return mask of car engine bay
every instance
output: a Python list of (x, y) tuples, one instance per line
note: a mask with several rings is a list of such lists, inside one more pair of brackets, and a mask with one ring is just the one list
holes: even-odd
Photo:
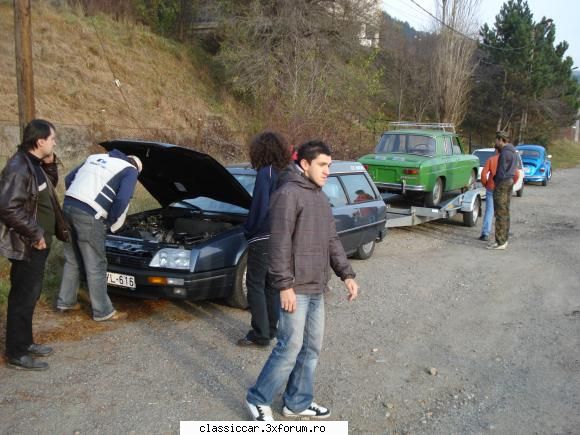
[(141, 213), (129, 216), (124, 226), (115, 235), (143, 240), (156, 243), (175, 244), (191, 246), (209, 239), (232, 228), (241, 221), (231, 223), (232, 218), (223, 216), (207, 217), (187, 211), (178, 210), (178, 214), (173, 210), (157, 210), (159, 211)]

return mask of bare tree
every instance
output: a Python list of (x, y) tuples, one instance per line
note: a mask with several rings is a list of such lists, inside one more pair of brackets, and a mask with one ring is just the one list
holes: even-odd
[(376, 0), (254, 0), (235, 4), (236, 18), (228, 23), (220, 56), (226, 70), (226, 76), (234, 90), (242, 97), (254, 101), (256, 109), (268, 117), (282, 118), (288, 129), (292, 129), (294, 134), (301, 129), (324, 131), (337, 124), (337, 118), (349, 123), (357, 118), (356, 113), (363, 107), (370, 80), (364, 72), (365, 57), (373, 49), (362, 46), (360, 40), (363, 21), (368, 20), (367, 12), (368, 6), (377, 4)]
[(432, 80), (434, 91), (436, 113), (440, 122), (449, 122), (459, 125), (463, 120), (467, 111), (469, 94), (473, 83), (472, 77), (476, 66), (474, 55), (477, 48), (477, 43), (475, 38), (477, 31), (476, 15), (480, 0), (437, 0), (437, 16), (436, 25), (438, 29), (438, 41), (433, 57)]

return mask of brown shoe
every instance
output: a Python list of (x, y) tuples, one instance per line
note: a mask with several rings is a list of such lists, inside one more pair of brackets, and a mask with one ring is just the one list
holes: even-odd
[(101, 318), (94, 318), (94, 320), (98, 322), (111, 321), (123, 320), (127, 319), (128, 315), (127, 312), (120, 312), (115, 310), (109, 315), (105, 317)]

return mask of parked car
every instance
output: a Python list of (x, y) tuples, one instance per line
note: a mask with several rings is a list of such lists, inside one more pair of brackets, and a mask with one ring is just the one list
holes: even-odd
[[(223, 298), (230, 305), (242, 308), (247, 306), (245, 279), (247, 245), (242, 226), (249, 210), (255, 175), (246, 170), (234, 175), (210, 156), (179, 146), (161, 143), (127, 140), (116, 140), (100, 143), (107, 150), (117, 149), (125, 153), (138, 156), (144, 165), (138, 179), (144, 187), (159, 203), (161, 207), (128, 216), (124, 226), (117, 232), (106, 237), (108, 291), (148, 298), (173, 298), (195, 300)], [(353, 242), (357, 237), (359, 244), (354, 253), (371, 256), (375, 239), (383, 237), (386, 210), (379, 200), (346, 206), (337, 216), (337, 222), (343, 223), (341, 240)], [(381, 198), (368, 182), (370, 195)], [(374, 239), (370, 240), (371, 228), (377, 228)], [(353, 226), (349, 232), (346, 223), (349, 219)], [(363, 171), (362, 165), (352, 163)], [(375, 214), (366, 217), (368, 210)]]
[(459, 138), (454, 132), (431, 129), (410, 129), (408, 130), (396, 130), (383, 133), (373, 153), (362, 157), (359, 160), (365, 167), (379, 189), (385, 191), (407, 194), (420, 193), (424, 194), (425, 203), (429, 206), (437, 206), (440, 202), (444, 192), (462, 189), (465, 190), (473, 188), (476, 182), (479, 160), (471, 154), (465, 154)]
[(552, 156), (547, 154), (546, 150), (543, 146), (539, 145), (522, 144), (515, 147), (522, 159), (524, 168), (524, 182), (541, 182), (543, 186), (546, 186), (551, 179), (552, 175), (551, 161), (550, 160)]
[[(379, 192), (362, 165), (356, 162), (334, 160), (331, 165), (329, 176), (323, 190), (329, 200), (335, 220), (336, 229), (347, 255), (360, 259), (366, 259), (371, 257), (374, 251), (376, 242), (382, 240), (385, 234), (386, 214), (386, 206)], [(256, 171), (247, 164), (243, 164), (227, 168), (246, 189), (251, 193), (255, 182)]]
[[(488, 159), (495, 154), (495, 148), (481, 148), (474, 151), (473, 154), (478, 157), (480, 162), (480, 166), (478, 170), (478, 174), (477, 179), (479, 182), (481, 179), (481, 173), (484, 166)], [(524, 190), (524, 174), (523, 163), (521, 157), (519, 153), (517, 153), (518, 165), (518, 172), (519, 174), (517, 182), (513, 186), (513, 192), (519, 197), (523, 196)]]

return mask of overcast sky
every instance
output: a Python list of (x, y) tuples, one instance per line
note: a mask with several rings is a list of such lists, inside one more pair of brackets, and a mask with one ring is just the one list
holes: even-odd
[[(553, 19), (556, 26), (556, 44), (565, 39), (569, 45), (566, 55), (574, 58), (574, 65), (580, 67), (580, 33), (579, 29), (580, 15), (580, 0), (526, 0), (533, 15), (534, 22), (540, 21), (543, 16)], [(428, 31), (433, 30), (433, 19), (410, 0), (381, 0), (383, 9), (392, 16), (402, 21), (406, 21), (417, 30)], [(507, 1), (501, 0), (481, 0), (479, 9), (480, 25), (486, 23), (492, 28), (495, 21), (495, 17), (499, 12), (502, 5)], [(435, 0), (414, 0), (435, 16)]]

